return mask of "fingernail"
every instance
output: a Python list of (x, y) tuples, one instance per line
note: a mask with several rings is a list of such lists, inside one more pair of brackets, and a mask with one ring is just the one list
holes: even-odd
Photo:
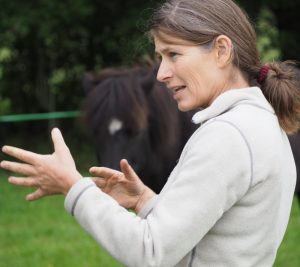
[(1, 161), (0, 164), (1, 167), (5, 168), (7, 166), (7, 162), (5, 161)]
[(90, 172), (95, 172), (97, 167), (91, 167), (90, 170)]
[(60, 132), (58, 128), (56, 128), (56, 127), (52, 129), (52, 133), (59, 133)]

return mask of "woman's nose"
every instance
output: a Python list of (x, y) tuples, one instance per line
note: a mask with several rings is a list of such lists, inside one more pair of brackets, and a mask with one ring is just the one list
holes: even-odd
[(161, 82), (165, 82), (170, 78), (172, 77), (172, 72), (169, 66), (166, 64), (162, 62), (161, 63), (158, 70), (157, 75), (157, 80)]

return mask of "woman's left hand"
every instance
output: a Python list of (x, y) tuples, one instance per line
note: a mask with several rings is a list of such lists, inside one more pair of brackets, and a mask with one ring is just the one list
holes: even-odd
[(97, 186), (104, 192), (109, 195), (113, 198), (122, 206), (128, 209), (133, 209), (137, 213), (141, 210), (147, 201), (152, 198), (155, 194), (151, 189), (144, 184), (129, 164), (127, 160), (123, 159), (120, 162), (121, 172), (116, 170), (105, 167), (94, 167), (90, 168), (90, 173), (95, 176), (93, 179)]
[(76, 168), (75, 163), (69, 149), (65, 143), (61, 133), (57, 128), (54, 128), (51, 133), (52, 139), (54, 146), (54, 154), (44, 155), (38, 154), (18, 148), (9, 146), (4, 146), (1, 151), (25, 163), (6, 161), (2, 161), (0, 165), (2, 168), (25, 176), (23, 177), (9, 177), (9, 182), (17, 186), (30, 187), (36, 188), (36, 191), (26, 196), (27, 201), (31, 201), (36, 200), (48, 195), (61, 194), (67, 194), (72, 185), (82, 178), (82, 177)]

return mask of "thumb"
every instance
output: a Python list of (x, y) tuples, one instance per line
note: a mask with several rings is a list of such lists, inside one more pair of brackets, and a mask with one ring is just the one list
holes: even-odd
[(59, 154), (66, 151), (66, 149), (69, 153), (69, 149), (65, 143), (65, 142), (62, 135), (60, 130), (57, 128), (53, 128), (52, 132), (51, 130), (51, 135), (54, 146), (54, 148), (55, 152), (59, 153)]
[(134, 180), (139, 179), (139, 178), (136, 173), (126, 159), (122, 159), (120, 162), (120, 166), (121, 170), (125, 176), (128, 180)]

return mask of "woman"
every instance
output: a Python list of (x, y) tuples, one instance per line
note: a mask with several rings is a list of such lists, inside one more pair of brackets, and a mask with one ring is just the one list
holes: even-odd
[[(9, 181), (15, 185), (37, 187), (37, 191), (27, 196), (27, 200), (35, 200), (50, 194), (66, 194), (65, 207), (92, 236), (116, 258), (127, 266), (272, 266), (287, 225), (292, 203), (296, 174), (294, 161), (286, 133), (295, 132), (299, 127), (299, 94), (293, 72), (282, 63), (272, 63), (261, 66), (255, 42), (255, 33), (246, 16), (232, 0), (169, 0), (154, 13), (150, 26), (150, 33), (154, 40), (156, 52), (161, 61), (157, 76), (173, 93), (181, 111), (203, 108), (193, 116), (193, 122), (200, 125), (184, 148), (177, 164), (160, 194), (156, 195), (140, 181), (126, 160), (120, 161), (122, 173), (111, 169), (94, 167), (89, 171), (98, 178), (83, 178), (76, 169), (73, 159), (58, 129), (51, 131), (55, 152), (51, 155), (41, 155), (8, 146), (3, 147), (4, 152), (26, 163), (2, 162), (0, 167), (29, 176), (25, 178), (10, 177)], [(136, 213), (128, 212), (127, 208), (133, 209)]]

